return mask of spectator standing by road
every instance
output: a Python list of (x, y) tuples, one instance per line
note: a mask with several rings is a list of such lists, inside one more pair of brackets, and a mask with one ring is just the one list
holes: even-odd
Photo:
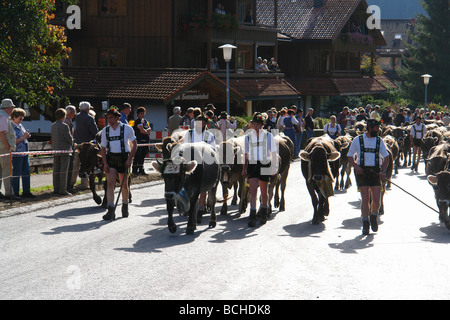
[[(74, 128), (73, 121), (76, 115), (76, 108), (72, 105), (68, 105), (65, 109), (67, 114), (64, 122), (69, 126), (70, 132), (73, 138), (74, 138)], [(73, 190), (76, 180), (77, 179), (73, 180), (73, 168), (75, 155), (75, 151), (70, 155), (69, 164), (68, 174), (67, 189), (69, 193), (73, 192)], [(74, 144), (72, 147), (73, 151), (75, 148), (75, 142), (74, 140)]]
[(426, 127), (422, 122), (421, 116), (417, 116), (415, 119), (415, 124), (411, 127), (410, 134), (411, 144), (413, 147), (413, 163), (411, 169), (413, 171), (418, 171), (418, 164), (420, 160), (422, 152), (421, 147), (421, 141), (424, 136), (425, 136), (426, 132)]
[(313, 137), (314, 131), (314, 121), (312, 116), (314, 112), (314, 109), (310, 108), (309, 107), (307, 116), (305, 118), (305, 128), (307, 137), (307, 141), (308, 140)]
[[(27, 198), (34, 198), (35, 196), (31, 193), (30, 188), (30, 174), (29, 155), (14, 155), (12, 159), (13, 170), (12, 185), (13, 190), (15, 195), (19, 197), (20, 176), (22, 179), (22, 197)], [(25, 110), (18, 108), (14, 108), (11, 114), (11, 118), (13, 127), (15, 132), (16, 140), (16, 152), (28, 152), (28, 139), (32, 136), (25, 128), (22, 124), (22, 121), (26, 115)]]
[(327, 123), (324, 127), (324, 132), (334, 140), (335, 139), (339, 136), (340, 136), (342, 131), (340, 125), (336, 123), (336, 116), (332, 115), (330, 118), (330, 123)]
[(336, 121), (339, 125), (342, 131), (339, 133), (343, 135), (344, 133), (343, 131), (347, 125), (347, 124), (349, 120), (349, 109), (346, 105), (341, 112), (340, 112), (336, 118)]
[(128, 103), (124, 103), (122, 106), (120, 114), (121, 114), (120, 119), (121, 122), (125, 124), (128, 124), (128, 117), (131, 112), (132, 108), (130, 104)]
[(182, 119), (181, 112), (181, 108), (178, 106), (177, 106), (173, 108), (173, 114), (170, 118), (169, 116), (168, 124), (169, 134), (172, 134), (175, 130), (179, 129), (179, 127), (183, 118)]
[[(51, 125), (52, 150), (65, 151), (72, 150), (73, 143), (73, 139), (68, 125), (64, 122), (66, 115), (66, 110), (61, 108), (55, 111), (55, 115), (56, 121)], [(67, 190), (68, 171), (69, 167), (70, 154), (67, 153), (53, 154), (53, 179), (54, 193), (61, 195), (72, 195)]]
[[(12, 127), (10, 116), (15, 106), (11, 99), (4, 99), (1, 104), (0, 117), (0, 154), (9, 154), (10, 152), (15, 150), (16, 142), (16, 138), (13, 126)], [(14, 200), (17, 200), (21, 199), (16, 195), (15, 196), (11, 187), (11, 179), (10, 160), (8, 156), (3, 156), (5, 157), (0, 157), (0, 174), (0, 188), (2, 180), (4, 182), (5, 192), (6, 198)]]
[[(84, 142), (89, 142), (95, 139), (96, 135), (99, 130), (94, 118), (88, 114), (92, 107), (89, 102), (84, 101), (79, 103), (79, 107), (80, 111), (75, 117), (75, 121), (74, 138), (76, 144), (80, 144)], [(78, 152), (76, 152), (74, 158), (73, 171), (71, 180), (74, 186), (77, 179), (80, 167), (80, 160)], [(81, 188), (88, 188), (88, 178), (81, 178)]]
[[(150, 140), (150, 136), (151, 128), (149, 122), (144, 118), (147, 110), (143, 107), (139, 107), (137, 110), (137, 118), (135, 121), (133, 128), (136, 136), (137, 144), (149, 144)], [(134, 159), (132, 172), (137, 175), (146, 175), (144, 168), (144, 164), (145, 158), (149, 150), (149, 146), (138, 146)]]
[(299, 152), (300, 151), (302, 146), (303, 132), (305, 124), (305, 123), (302, 116), (303, 112), (304, 111), (300, 108), (299, 108), (296, 113), (295, 117), (298, 122), (299, 123), (295, 126), (296, 136), (296, 143), (294, 146), (294, 153), (293, 157), (294, 159), (298, 158)]

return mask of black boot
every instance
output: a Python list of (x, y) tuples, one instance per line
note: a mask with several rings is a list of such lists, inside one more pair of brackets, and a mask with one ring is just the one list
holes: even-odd
[(370, 224), (369, 220), (363, 220), (363, 224), (362, 233), (364, 235), (369, 235), (370, 231)]
[(256, 215), (256, 209), (252, 209), (251, 208), (250, 213), (248, 224), (249, 227), (255, 227), (256, 223), (257, 216)]
[(268, 208), (266, 207), (261, 207), (260, 212), (260, 221), (262, 225), (263, 223), (263, 225), (267, 222), (268, 218)]
[(108, 209), (107, 213), (103, 216), (103, 220), (109, 221), (113, 221), (115, 218), (115, 207), (108, 207)]
[(123, 218), (127, 218), (129, 216), (128, 207), (128, 203), (123, 203), (122, 206), (122, 216)]
[(378, 230), (377, 214), (370, 214), (370, 222), (371, 228), (373, 232), (377, 232)]

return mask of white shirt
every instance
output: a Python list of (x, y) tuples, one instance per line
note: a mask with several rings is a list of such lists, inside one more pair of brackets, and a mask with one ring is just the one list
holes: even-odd
[[(136, 139), (133, 128), (126, 124), (120, 122), (115, 131), (110, 125), (106, 127), (102, 130), (101, 137), (101, 146), (107, 148), (108, 142), (106, 138), (106, 128), (109, 127), (109, 136), (111, 137), (120, 136), (121, 127), (125, 125), (124, 132), (124, 142), (125, 152), (130, 152), (131, 150), (130, 143)], [(122, 153), (121, 146), (121, 140), (114, 140), (109, 142), (109, 153)]]
[[(411, 128), (410, 135), (415, 139), (422, 139), (426, 133), (426, 127), (422, 122), (419, 126), (415, 123)], [(419, 131), (423, 130), (422, 131), (422, 132)]]
[[(194, 129), (187, 131), (184, 138), (184, 143), (196, 143), (205, 142), (214, 148), (214, 151), (216, 148), (216, 143), (214, 134), (211, 133), (206, 130), (204, 131), (198, 132)], [(206, 140), (205, 139), (205, 135), (207, 135)]]
[[(259, 133), (259, 138), (256, 134), (256, 132), (254, 129), (250, 129), (248, 133), (246, 134), (245, 139), (245, 154), (249, 154), (249, 161), (263, 161), (272, 160), (271, 155), (273, 152), (277, 152), (277, 148), (274, 140), (273, 135), (265, 130), (261, 129)], [(266, 153), (264, 156), (264, 149), (266, 149)], [(264, 148), (264, 143), (266, 143), (266, 148)]]
[[(348, 152), (348, 157), (356, 157), (356, 162), (361, 166), (360, 159), (360, 154), (361, 152), (360, 139), (358, 135), (353, 141)], [(375, 153), (365, 152), (364, 159), (364, 166), (369, 167), (375, 167)], [(363, 136), (364, 142), (364, 148), (369, 148), (376, 149), (376, 143), (377, 137), (369, 138), (364, 132)], [(380, 160), (379, 162), (380, 166), (384, 158), (388, 157), (389, 155), (384, 141), (380, 137), (380, 148), (379, 152)]]
[(323, 130), (324, 130), (325, 134), (326, 132), (329, 136), (333, 136), (336, 135), (336, 134), (341, 132), (340, 125), (336, 123), (335, 124), (334, 128), (330, 126), (332, 125), (328, 123), (328, 124), (325, 125)]

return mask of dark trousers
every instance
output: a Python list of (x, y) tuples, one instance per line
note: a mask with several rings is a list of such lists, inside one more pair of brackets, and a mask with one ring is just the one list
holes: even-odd
[(23, 194), (30, 194), (30, 175), (29, 156), (17, 156), (12, 158), (13, 172), (13, 176), (11, 180), (12, 187), (15, 195), (19, 195), (20, 176), (22, 179), (22, 184)]
[(132, 172), (135, 173), (144, 173), (144, 169), (143, 165), (144, 165), (145, 158), (149, 151), (149, 149), (146, 145), (145, 147), (138, 147), (135, 155), (133, 163), (133, 167)]

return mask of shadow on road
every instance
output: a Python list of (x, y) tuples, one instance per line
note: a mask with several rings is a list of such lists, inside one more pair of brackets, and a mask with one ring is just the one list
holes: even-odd
[(375, 237), (371, 234), (367, 236), (360, 234), (362, 235), (359, 235), (353, 239), (346, 240), (341, 243), (331, 243), (330, 242), (329, 247), (333, 249), (337, 249), (341, 251), (341, 253), (347, 253), (353, 254), (358, 253), (359, 250), (371, 248), (375, 245), (371, 243)]

